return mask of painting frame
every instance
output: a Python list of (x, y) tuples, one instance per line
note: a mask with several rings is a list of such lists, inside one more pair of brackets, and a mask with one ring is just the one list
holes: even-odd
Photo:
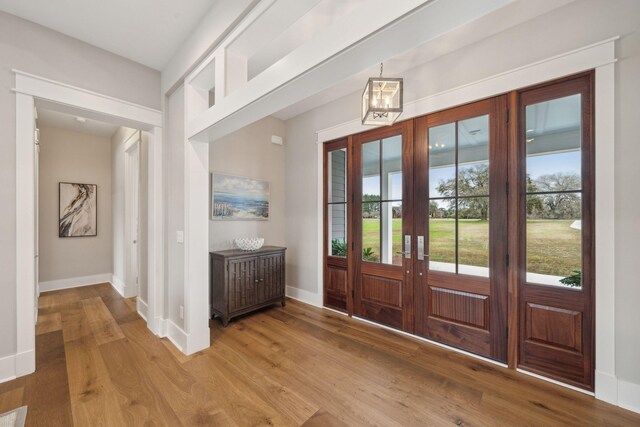
[[(61, 181), (58, 186), (58, 238), (97, 237), (98, 227), (97, 215), (98, 207), (98, 184), (91, 184), (77, 183)], [(63, 215), (63, 209), (67, 209), (68, 205), (63, 207), (63, 203), (68, 204), (66, 200), (63, 201), (63, 196), (65, 196), (67, 192), (63, 192), (63, 186), (80, 186), (92, 188), (93, 193), (89, 200), (90, 205), (88, 206), (90, 213), (88, 220), (89, 233), (86, 232), (81, 234), (74, 233), (70, 227), (66, 227), (70, 230), (68, 233), (64, 231), (62, 223), (65, 218)]]
[[(270, 218), (270, 182), (266, 180), (236, 175), (220, 172), (212, 172), (210, 175), (210, 219), (214, 221), (268, 221)], [(255, 189), (253, 196), (246, 191), (241, 190), (241, 186), (245, 188), (250, 188)], [(233, 201), (233, 199), (238, 199), (238, 201)], [(251, 208), (255, 212), (250, 212)], [(250, 208), (244, 205), (252, 206)], [(227, 205), (228, 209), (224, 205)]]

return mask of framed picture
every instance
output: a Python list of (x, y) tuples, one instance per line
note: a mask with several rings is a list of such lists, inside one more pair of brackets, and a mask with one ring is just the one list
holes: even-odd
[(86, 184), (59, 182), (59, 237), (86, 237), (97, 236), (97, 184)]
[(215, 173), (211, 173), (211, 218), (214, 220), (268, 220), (269, 216), (269, 203), (270, 187), (267, 181)]

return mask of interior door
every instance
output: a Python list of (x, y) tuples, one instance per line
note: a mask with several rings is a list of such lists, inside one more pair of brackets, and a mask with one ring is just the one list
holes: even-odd
[(355, 262), (354, 314), (363, 318), (413, 333), (414, 325), (413, 298), (413, 213), (412, 206), (413, 166), (413, 121), (409, 120), (389, 127), (376, 129), (353, 137), (354, 182), (353, 189), (353, 225), (352, 258)]
[(422, 117), (416, 123), (415, 182), (416, 284), (416, 332), (424, 337), (500, 361), (506, 361), (507, 353), (507, 198), (507, 130), (506, 97), (497, 97)]
[(524, 91), (520, 95), (520, 131), (517, 143), (519, 159), (520, 242), (519, 367), (580, 387), (593, 391), (594, 377), (594, 319), (593, 312), (594, 290), (594, 172), (592, 132), (592, 73), (580, 77)]

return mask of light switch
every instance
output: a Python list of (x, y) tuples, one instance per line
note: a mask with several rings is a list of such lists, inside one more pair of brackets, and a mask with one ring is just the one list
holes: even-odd
[(177, 231), (177, 243), (184, 243), (184, 232), (182, 231)]

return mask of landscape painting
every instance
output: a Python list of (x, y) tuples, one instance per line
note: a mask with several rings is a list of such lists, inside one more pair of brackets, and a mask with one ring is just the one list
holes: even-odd
[(97, 185), (93, 184), (84, 184), (59, 182), (59, 237), (88, 237), (97, 235)]
[(269, 217), (269, 199), (270, 189), (267, 181), (214, 173), (211, 175), (212, 201), (212, 219), (217, 220), (267, 220)]

